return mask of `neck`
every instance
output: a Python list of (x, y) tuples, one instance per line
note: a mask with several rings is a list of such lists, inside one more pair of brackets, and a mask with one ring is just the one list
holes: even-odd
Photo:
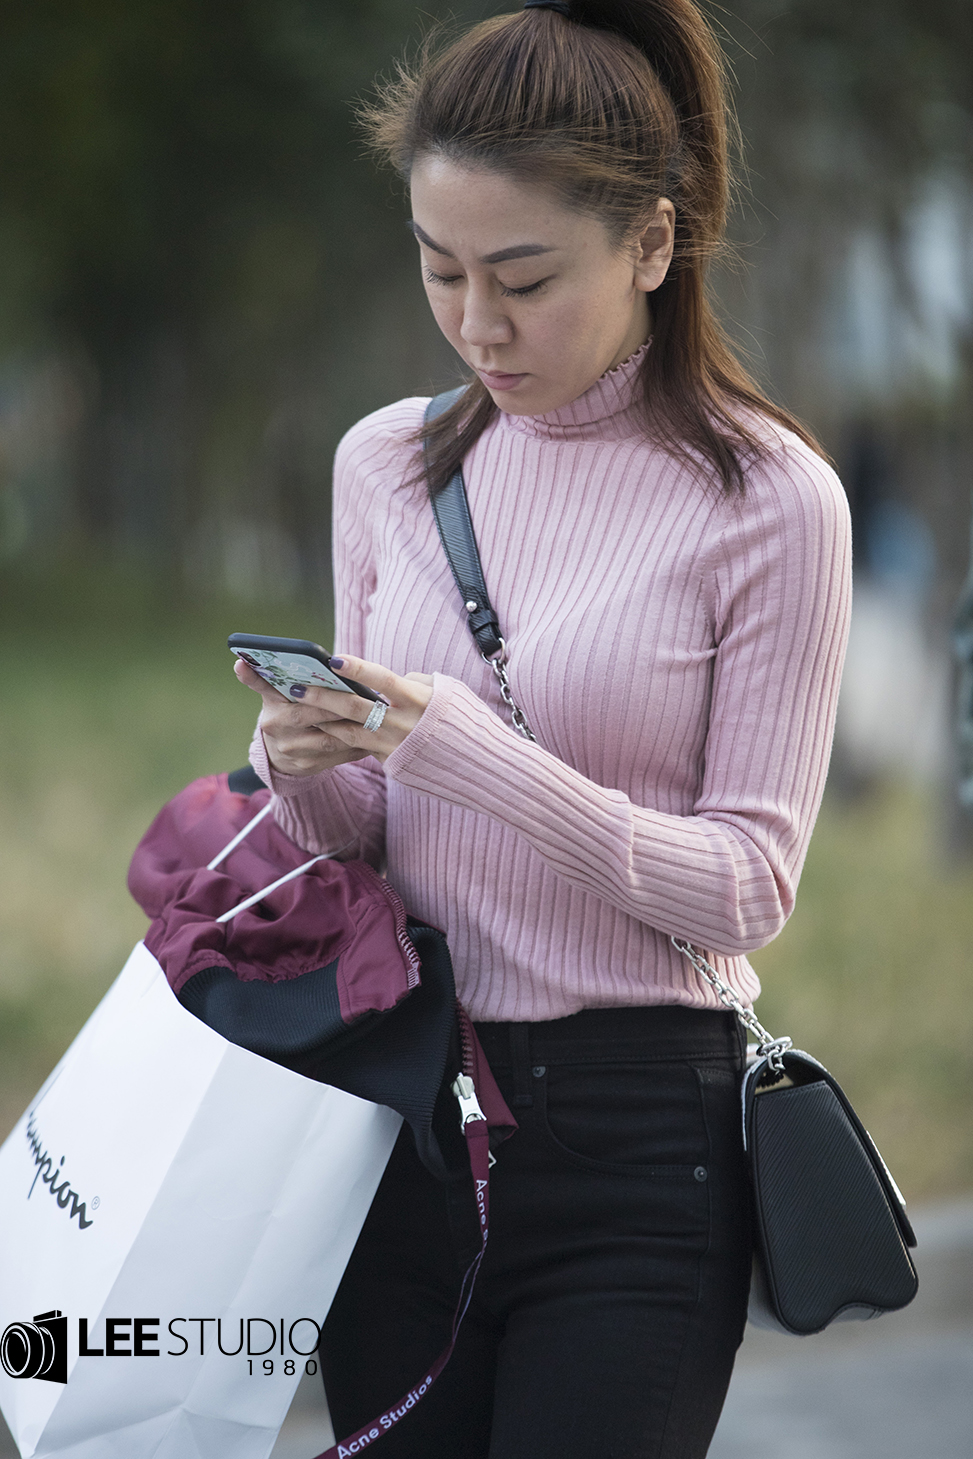
[(648, 340), (652, 333), (652, 313), (648, 295), (639, 290), (633, 303), (632, 319), (623, 341), (606, 370), (612, 370), (628, 359)]

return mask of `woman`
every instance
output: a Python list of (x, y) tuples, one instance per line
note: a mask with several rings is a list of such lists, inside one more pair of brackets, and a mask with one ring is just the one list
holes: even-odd
[[(730, 353), (706, 302), (704, 270), (724, 231), (727, 115), (717, 46), (691, 0), (530, 1), (523, 12), (486, 21), (391, 86), (366, 116), (374, 141), (407, 177), (428, 298), (441, 329), (475, 376), (455, 408), (424, 429), (424, 399), (405, 400), (363, 419), (340, 443), (335, 471), (336, 640), (348, 673), (388, 698), (384, 718), (363, 700), (318, 690), (292, 706), (240, 664), (237, 672), (264, 700), (252, 763), (276, 791), (280, 824), (309, 851), (346, 848), (382, 866), (413, 912), (448, 932), (459, 987), (521, 1130), (500, 1152), (494, 1175), (490, 1246), (454, 1358), (429, 1395), (382, 1443), (386, 1457), (704, 1456), (720, 1411), (745, 1320), (751, 1251), (737, 1100), (742, 1051), (738, 1027), (669, 939), (691, 939), (746, 1002), (760, 991), (745, 954), (773, 939), (789, 914), (826, 773), (849, 605), (849, 525), (841, 488), (806, 431), (762, 396)], [(463, 1187), (443, 1191), (400, 1141), (325, 1329), (321, 1353), (336, 1432), (351, 1432), (396, 1398), (442, 1348), (472, 1234)], [(422, 485), (416, 443), (424, 438), (431, 492), (462, 463), (487, 583), (505, 635), (512, 692), (538, 739), (534, 744), (513, 729), (491, 667), (476, 655)]]

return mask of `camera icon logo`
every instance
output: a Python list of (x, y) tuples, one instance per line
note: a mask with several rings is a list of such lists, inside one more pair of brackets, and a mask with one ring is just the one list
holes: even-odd
[(35, 1315), (32, 1322), (23, 1321), (10, 1323), (0, 1337), (0, 1364), (10, 1377), (18, 1379), (37, 1378), (42, 1380), (63, 1383), (67, 1383), (67, 1319), (58, 1309)]

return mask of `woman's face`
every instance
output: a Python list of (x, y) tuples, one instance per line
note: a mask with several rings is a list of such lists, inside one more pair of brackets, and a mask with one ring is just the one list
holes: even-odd
[(600, 220), (566, 207), (551, 191), (527, 185), (486, 167), (464, 167), (429, 154), (418, 159), (411, 176), (413, 229), (420, 245), (426, 291), (438, 325), (465, 362), (477, 372), (497, 405), (510, 414), (543, 414), (577, 400), (600, 376), (631, 356), (649, 338), (651, 322), (648, 294), (661, 284), (671, 259), (674, 210), (664, 199), (642, 237), (623, 250), (613, 244)]

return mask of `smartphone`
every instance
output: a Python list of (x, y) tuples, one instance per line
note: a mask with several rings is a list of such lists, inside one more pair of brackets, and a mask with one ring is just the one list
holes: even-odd
[(374, 690), (338, 673), (331, 668), (330, 657), (321, 646), (312, 641), (237, 633), (228, 636), (228, 647), (285, 697), (292, 700), (301, 700), (309, 687), (321, 687), (354, 694), (371, 701), (379, 701), (379, 696)]

